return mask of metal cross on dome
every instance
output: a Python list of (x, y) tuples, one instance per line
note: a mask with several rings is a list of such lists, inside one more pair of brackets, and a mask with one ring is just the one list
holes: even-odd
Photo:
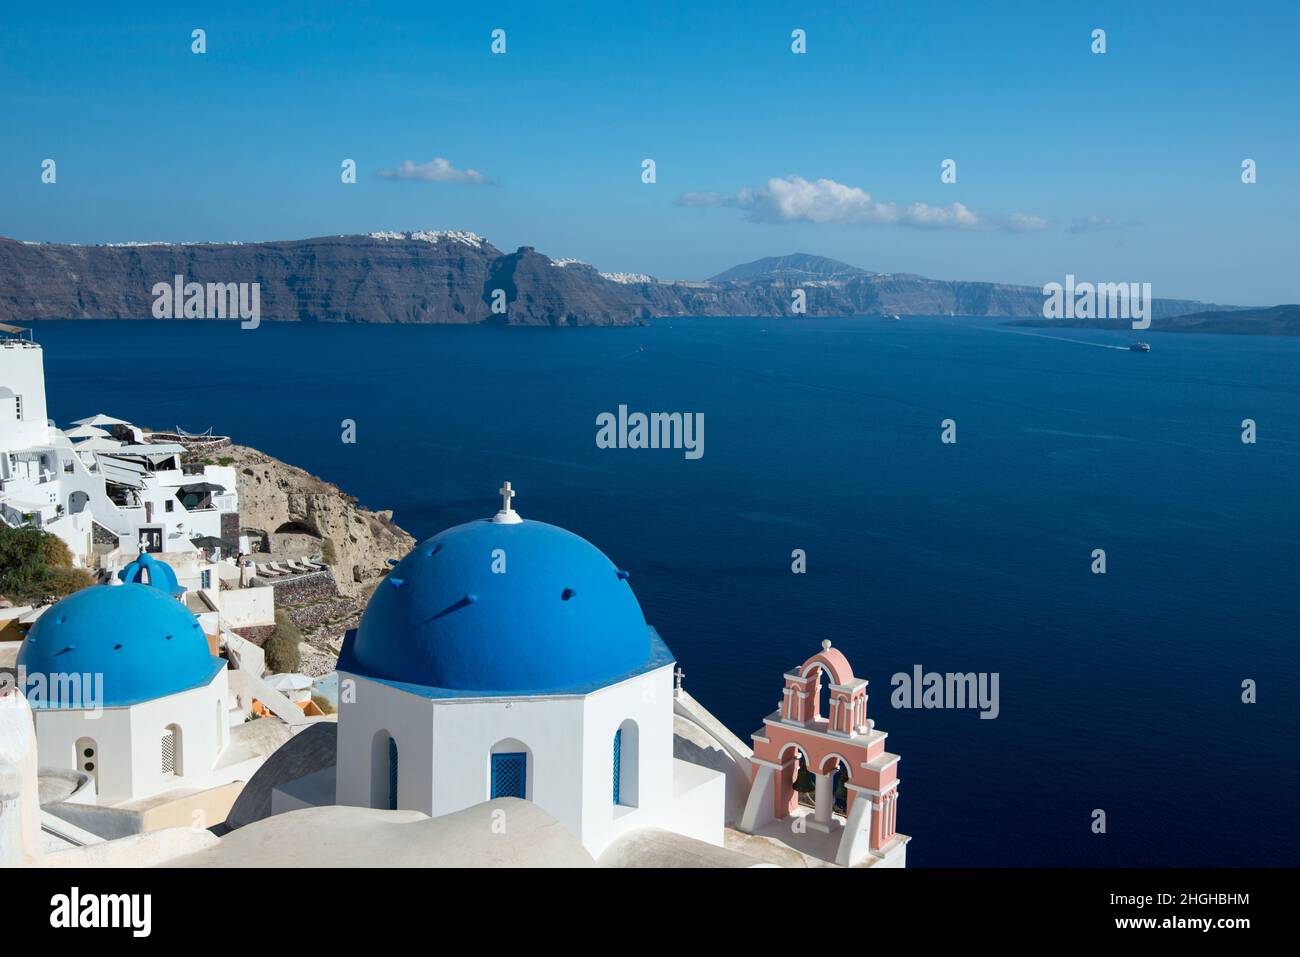
[(493, 521), (498, 524), (517, 524), (523, 521), (513, 509), (511, 503), (512, 498), (517, 494), (509, 481), (505, 481), (499, 491), (502, 497), (502, 509), (494, 516)]

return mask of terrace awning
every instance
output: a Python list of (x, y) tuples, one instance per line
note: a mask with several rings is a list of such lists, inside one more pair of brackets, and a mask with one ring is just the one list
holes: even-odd
[(222, 486), (208, 482), (195, 483), (179, 486), (179, 491), (185, 493), (203, 494), (214, 493), (224, 493), (226, 489)]
[(107, 481), (130, 488), (142, 489), (147, 471), (143, 465), (106, 456), (101, 456), (99, 461), (101, 473)]

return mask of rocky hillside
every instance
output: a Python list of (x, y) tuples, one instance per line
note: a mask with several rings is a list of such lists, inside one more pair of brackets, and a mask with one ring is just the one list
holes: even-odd
[[(30, 243), (0, 238), (0, 322), (48, 318), (141, 319), (153, 316), (153, 287), (182, 275), (186, 283), (259, 283), (261, 318), (270, 321), (425, 323), (499, 323), (517, 325), (625, 325), (660, 316), (789, 316), (793, 287), (805, 289), (808, 316), (899, 314), (1041, 317), (1043, 296), (1040, 288), (981, 282), (952, 282), (899, 273), (875, 273), (823, 257), (800, 254), (764, 259), (734, 267), (707, 281), (666, 281), (639, 274), (604, 273), (576, 260), (552, 259), (527, 246), (506, 254), (478, 235), (460, 232), (373, 233), (254, 244), (139, 244), (84, 246)], [(1156, 319), (1215, 308), (1202, 302), (1156, 299), (1152, 312)], [(506, 314), (492, 312), (495, 289), (505, 293)]]
[[(43, 318), (144, 319), (153, 317), (153, 287), (183, 275), (185, 283), (259, 283), (261, 319), (284, 321), (431, 323), (497, 322), (526, 325), (627, 324), (645, 312), (644, 305), (625, 285), (605, 279), (593, 270), (567, 270), (526, 246), (508, 255), (474, 234), (447, 232), (373, 234), (250, 244), (146, 244), (83, 246), (23, 243), (0, 237), (0, 321)], [(504, 316), (492, 313), (493, 290), (504, 289), (509, 309)]]
[(386, 571), (388, 558), (401, 559), (415, 545), (414, 538), (394, 523), (390, 511), (373, 512), (359, 505), (356, 499), (329, 483), (256, 450), (236, 445), (220, 454), (231, 457), (237, 476), (241, 526), (261, 530), (268, 534), (272, 558), (298, 558), (322, 553), (333, 567), (340, 592), (351, 598), (365, 597)]

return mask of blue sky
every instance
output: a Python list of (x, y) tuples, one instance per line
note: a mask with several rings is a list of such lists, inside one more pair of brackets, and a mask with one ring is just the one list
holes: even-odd
[[(612, 270), (701, 279), (742, 261), (797, 251), (820, 253), (875, 270), (1039, 285), (1065, 277), (1153, 283), (1154, 295), (1248, 304), (1298, 301), (1295, 230), (1300, 217), (1300, 71), (1293, 47), (1300, 16), (1297, 3), (1033, 3), (384, 4), (316, 3), (6, 5), (0, 35), (0, 235), (41, 241), (266, 240), (388, 229), (468, 229), (505, 250), (525, 244)], [(486, 184), (380, 175), (437, 159), (483, 174)], [(507, 54), (488, 52), (493, 28), (507, 30)], [(358, 183), (340, 184), (342, 159), (357, 160)], [(207, 30), (207, 54), (190, 53), (190, 31)], [(40, 163), (57, 161), (57, 185), (40, 183)], [(807, 54), (789, 51), (794, 28), (807, 30)], [(1258, 163), (1257, 184), (1239, 182), (1245, 157)], [(1090, 52), (1090, 32), (1107, 30), (1107, 53)], [(957, 160), (957, 183), (940, 183), (940, 163)], [(641, 160), (656, 160), (657, 183), (641, 183)]]

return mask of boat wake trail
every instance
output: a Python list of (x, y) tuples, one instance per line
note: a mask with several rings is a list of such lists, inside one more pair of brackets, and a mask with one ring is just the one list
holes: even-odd
[(1011, 334), (1056, 340), (1066, 342), (1122, 351), (1131, 351), (1129, 347), (1094, 342), (1044, 334), (1027, 332), (1021, 332), (1010, 330), (996, 330)]

